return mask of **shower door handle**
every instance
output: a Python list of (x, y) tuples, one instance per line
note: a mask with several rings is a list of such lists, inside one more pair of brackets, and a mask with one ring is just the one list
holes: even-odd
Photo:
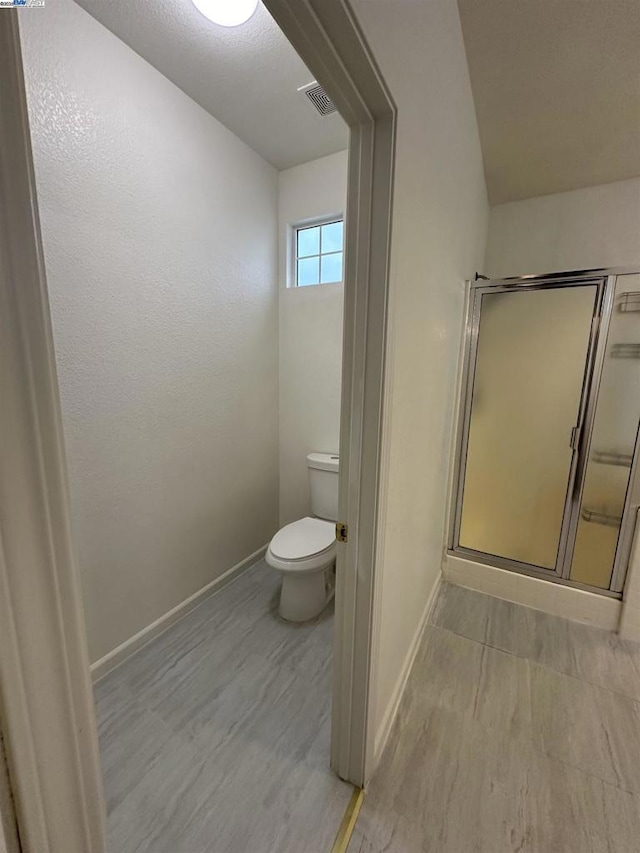
[(569, 445), (574, 451), (577, 449), (580, 437), (581, 428), (580, 424), (572, 428), (571, 432)]

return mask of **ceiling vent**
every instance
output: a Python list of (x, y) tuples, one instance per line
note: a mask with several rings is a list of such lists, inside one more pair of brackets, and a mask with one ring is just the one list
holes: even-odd
[(335, 105), (322, 86), (314, 82), (297, 90), (304, 93), (309, 100), (314, 106), (320, 115), (327, 116), (337, 111)]

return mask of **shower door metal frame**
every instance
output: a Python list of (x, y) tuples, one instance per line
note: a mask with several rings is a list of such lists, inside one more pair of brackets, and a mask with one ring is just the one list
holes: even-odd
[(629, 477), (613, 566), (610, 589), (622, 594), (633, 543), (637, 515), (640, 508), (639, 496), (640, 486), (640, 466), (639, 462), (640, 434), (640, 424), (635, 442), (630, 473)]
[[(457, 431), (448, 545), (448, 553), (478, 562), (613, 597), (620, 598), (626, 572), (625, 553), (628, 562), (628, 548), (621, 548), (631, 537), (623, 521), (634, 515), (626, 504), (618, 541), (611, 585), (606, 590), (569, 579), (595, 416), (596, 406), (603, 367), (617, 275), (636, 273), (635, 269), (617, 268), (586, 270), (472, 282), (466, 325), (459, 422)], [(459, 542), (466, 462), (478, 349), (482, 297), (486, 294), (593, 285), (597, 288), (578, 411), (577, 426), (569, 472), (563, 516), (555, 567), (550, 569), (463, 547)], [(627, 497), (631, 492), (632, 471)]]

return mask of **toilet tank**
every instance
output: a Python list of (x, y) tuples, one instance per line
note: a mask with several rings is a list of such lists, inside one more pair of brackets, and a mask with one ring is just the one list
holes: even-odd
[(337, 521), (338, 509), (338, 489), (339, 455), (315, 452), (307, 455), (311, 496), (311, 510), (313, 515), (319, 518), (332, 521)]

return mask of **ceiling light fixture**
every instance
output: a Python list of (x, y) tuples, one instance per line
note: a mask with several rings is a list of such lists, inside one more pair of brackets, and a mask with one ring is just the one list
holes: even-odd
[(205, 17), (214, 23), (226, 27), (234, 27), (243, 24), (250, 19), (256, 10), (259, 0), (193, 0), (194, 5)]

